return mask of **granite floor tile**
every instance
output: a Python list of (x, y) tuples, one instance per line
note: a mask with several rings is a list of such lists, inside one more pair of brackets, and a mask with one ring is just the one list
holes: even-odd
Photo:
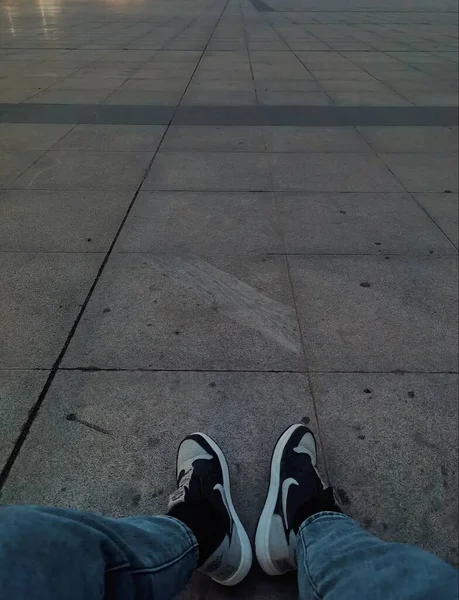
[(319, 194), (303, 193), (278, 193), (281, 215), (281, 226), (284, 234), (286, 251), (290, 253), (333, 254), (418, 254), (430, 255), (428, 253), (455, 254), (456, 250), (452, 244), (424, 212), (409, 194), (353, 193), (340, 194), (324, 193)]
[(179, 192), (141, 192), (138, 197), (121, 234), (116, 250), (126, 252), (182, 253), (186, 252), (203, 253), (245, 254), (250, 253), (282, 253), (284, 249), (281, 233), (279, 228), (276, 202), (272, 193), (203, 192), (199, 193)]
[(166, 128), (159, 125), (83, 125), (78, 125), (55, 146), (55, 150), (71, 150), (105, 152), (123, 151), (132, 152), (148, 151), (153, 152), (158, 148)]
[(35, 190), (0, 191), (0, 251), (20, 252), (107, 252), (132, 198), (131, 192), (95, 192)]
[(147, 190), (154, 190), (217, 191), (270, 191), (272, 187), (267, 158), (263, 154), (255, 153), (231, 153), (221, 152), (217, 153), (199, 152), (163, 152), (157, 156), (143, 186)]
[(306, 154), (302, 153), (290, 153), (286, 154), (269, 154), (275, 190), (283, 191), (330, 191), (353, 192), (391, 192), (402, 191), (402, 186), (378, 158), (369, 154), (327, 153)]
[(147, 167), (153, 156), (153, 152), (87, 152), (65, 151), (50, 151), (40, 159), (20, 177), (14, 181), (14, 187), (21, 189), (54, 189), (87, 191), (88, 190), (109, 190), (118, 191), (135, 190), (141, 182)]
[(9, 283), (0, 287), (0, 303), (2, 307), (2, 319), (0, 323), (0, 337), (2, 341), (0, 348), (0, 364), (2, 368), (20, 369), (41, 368), (50, 369), (57, 358), (96, 274), (103, 257), (98, 254), (73, 254), (55, 253), (51, 254), (11, 253), (1, 252), (0, 257), (0, 268), (3, 280)]
[(457, 194), (452, 193), (434, 194), (415, 193), (414, 196), (431, 217), (445, 233), (456, 245), (459, 245), (459, 224), (458, 220), (459, 214), (459, 207)]
[(37, 399), (46, 381), (48, 375), (48, 371), (6, 370), (0, 370), (0, 409), (2, 416), (0, 423), (0, 468), (2, 469), (12, 450), (23, 425), (27, 420), (29, 411)]
[(447, 190), (457, 191), (458, 187), (458, 168), (457, 155), (431, 154), (382, 154), (381, 158), (387, 165), (405, 188), (411, 192), (443, 192)]
[[(457, 565), (456, 530), (457, 462), (455, 448), (451, 441), (457, 439), (457, 375), (411, 374), (332, 374), (312, 374), (312, 383), (329, 471), (330, 479), (346, 500), (345, 511), (368, 527), (379, 537), (387, 540), (416, 544)], [(377, 496), (378, 502), (369, 501)]]
[(454, 371), (457, 367), (457, 261), (455, 257), (392, 257), (387, 261), (383, 256), (335, 257), (305, 257), (295, 256), (289, 258), (290, 268), (309, 368), (315, 371)]
[(285, 257), (257, 256), (117, 254), (111, 257), (69, 348), (63, 364), (68, 367), (222, 370), (302, 370), (303, 363)]

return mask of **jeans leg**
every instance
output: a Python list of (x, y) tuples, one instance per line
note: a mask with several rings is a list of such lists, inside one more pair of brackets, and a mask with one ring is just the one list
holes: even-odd
[(299, 529), (297, 553), (299, 590), (300, 600), (322, 599), (331, 600), (387, 600), (393, 598), (400, 600), (413, 599), (411, 600), (454, 599), (458, 597), (458, 573), (454, 568), (433, 555), (415, 546), (382, 541), (363, 529), (352, 519), (342, 514), (329, 512), (322, 512), (308, 518)]
[(175, 597), (188, 581), (196, 567), (198, 556), (198, 544), (191, 531), (182, 522), (166, 516), (113, 519), (93, 514), (63, 509), (34, 506), (8, 506), (0, 509), (0, 598), (15, 600), (165, 600)]

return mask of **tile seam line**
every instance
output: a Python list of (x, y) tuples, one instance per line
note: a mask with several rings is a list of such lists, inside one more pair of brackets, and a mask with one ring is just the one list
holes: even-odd
[[(37, 399), (28, 413), (28, 417), (22, 426), (19, 434), (0, 474), (0, 495), (17, 458), (25, 442), (59, 368), (62, 361), (100, 278), (103, 273), (117, 241), (145, 181), (158, 154), (174, 117), (180, 104), (175, 109), (171, 118), (161, 137), (158, 145), (148, 165), (117, 230), (110, 246), (100, 266), (74, 322), (66, 338), (57, 358), (52, 367), (44, 385)], [(225, 0), (223, 7), (191, 76), (190, 82), (199, 66), (215, 31), (230, 1)], [(188, 88), (189, 84), (183, 93), (182, 98)]]

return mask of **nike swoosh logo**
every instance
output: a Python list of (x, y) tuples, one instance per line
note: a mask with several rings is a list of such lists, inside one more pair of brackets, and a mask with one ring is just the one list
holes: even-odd
[(219, 491), (221, 495), (222, 499), (223, 502), (227, 510), (230, 522), (229, 541), (231, 543), (232, 536), (233, 530), (233, 520), (226, 498), (226, 496), (224, 488), (222, 484), (216, 484), (213, 489)]
[(294, 478), (288, 478), (283, 481), (282, 487), (282, 504), (284, 525), (287, 532), (289, 528), (287, 514), (287, 507), (288, 491), (291, 485), (300, 485)]

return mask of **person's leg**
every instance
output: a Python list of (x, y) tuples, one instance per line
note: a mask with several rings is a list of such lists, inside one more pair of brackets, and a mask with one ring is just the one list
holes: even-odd
[(15, 600), (97, 600), (101, 599), (130, 600), (141, 598), (169, 599), (182, 589), (195, 569), (198, 559), (198, 543), (189, 528), (179, 521), (169, 517), (136, 517), (121, 519), (113, 519), (83, 512), (35, 506), (10, 506), (0, 509), (0, 598)]
[(384, 542), (363, 529), (352, 519), (342, 514), (331, 512), (321, 512), (308, 518), (300, 527), (297, 554), (300, 600), (323, 598), (327, 600), (353, 600), (357, 599), (386, 600), (390, 598), (420, 600), (430, 600), (435, 597), (450, 600), (458, 597), (459, 582), (457, 570), (433, 555), (417, 547), (405, 544)]
[(231, 499), (228, 468), (223, 453), (214, 441), (202, 434), (194, 434), (184, 439), (179, 448), (177, 459), (177, 490), (170, 496), (169, 515), (156, 517), (134, 517), (115, 519), (71, 510), (33, 506), (11, 506), (0, 509), (0, 598), (19, 600), (166, 600), (175, 597), (197, 568), (223, 585), (235, 585), (244, 578), (251, 566), (252, 558), (248, 537), (237, 516)]
[(385, 600), (389, 598), (416, 599), (432, 598), (435, 593), (439, 598), (457, 598), (458, 584), (457, 572), (441, 560), (420, 549), (407, 545), (383, 542), (364, 530), (353, 520), (343, 515), (335, 500), (332, 488), (326, 488), (316, 469), (316, 444), (312, 433), (304, 424), (296, 424), (287, 429), (280, 437), (273, 452), (269, 490), (256, 532), (256, 552), (259, 563), (266, 573), (276, 576), (298, 567), (298, 575), (300, 599), (351, 600)]

